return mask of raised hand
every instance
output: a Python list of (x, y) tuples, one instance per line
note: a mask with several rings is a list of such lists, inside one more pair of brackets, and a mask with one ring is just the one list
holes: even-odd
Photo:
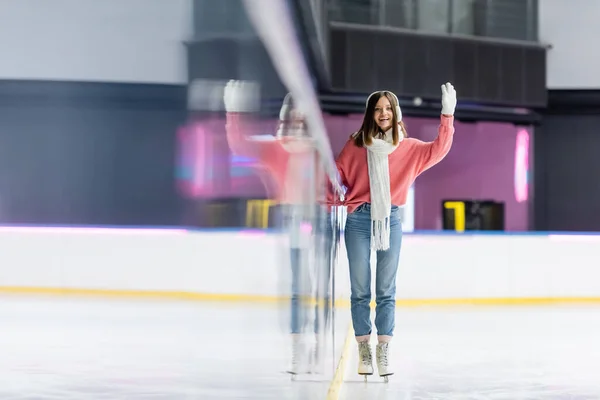
[(240, 81), (230, 80), (225, 87), (224, 92), (224, 101), (226, 112), (253, 112), (259, 110), (260, 94), (259, 86), (257, 83), (248, 81)]
[(457, 103), (457, 99), (456, 92), (452, 84), (449, 82), (441, 86), (442, 94), (442, 115), (454, 115), (455, 110)]

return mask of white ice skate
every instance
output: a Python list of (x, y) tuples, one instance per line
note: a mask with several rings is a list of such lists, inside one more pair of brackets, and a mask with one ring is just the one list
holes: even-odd
[(393, 375), (393, 373), (390, 366), (388, 357), (389, 353), (389, 343), (379, 343), (376, 347), (376, 358), (379, 375), (384, 378), (384, 380), (387, 384), (388, 380), (388, 376)]
[(365, 382), (367, 381), (367, 376), (373, 374), (372, 355), (371, 347), (368, 341), (363, 342), (358, 342), (358, 374), (364, 376)]

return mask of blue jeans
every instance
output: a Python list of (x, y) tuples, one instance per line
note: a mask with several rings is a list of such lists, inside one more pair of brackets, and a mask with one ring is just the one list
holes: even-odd
[[(364, 203), (353, 212), (347, 216), (345, 228), (345, 241), (349, 263), (351, 290), (351, 313), (355, 336), (371, 335), (370, 303), (371, 299), (371, 269), (370, 262), (371, 250), (370, 246), (371, 228), (371, 207), (370, 203)], [(376, 294), (376, 313), (375, 324), (378, 335), (393, 336), (395, 325), (396, 277), (398, 268), (402, 237), (402, 227), (397, 206), (392, 206), (390, 220), (390, 249), (383, 251), (377, 251), (376, 282), (375, 288)]]

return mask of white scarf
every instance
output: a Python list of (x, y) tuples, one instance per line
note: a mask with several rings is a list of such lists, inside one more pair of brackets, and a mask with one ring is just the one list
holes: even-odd
[[(391, 204), (390, 181), (389, 162), (388, 157), (398, 146), (393, 144), (392, 133), (392, 129), (389, 129), (384, 135), (384, 139), (379, 139), (373, 138), (371, 145), (367, 146), (367, 157), (370, 186), (371, 208), (371, 248), (375, 250), (388, 250), (390, 246), (390, 226)], [(403, 135), (400, 135), (400, 141), (403, 140)]]

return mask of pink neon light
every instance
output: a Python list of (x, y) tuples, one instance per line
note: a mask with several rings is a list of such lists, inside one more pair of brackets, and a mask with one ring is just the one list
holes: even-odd
[(177, 235), (189, 233), (184, 229), (156, 229), (134, 228), (95, 228), (73, 227), (16, 227), (4, 226), (0, 228), (0, 233), (18, 233), (37, 234), (41, 233), (64, 234), (105, 234), (134, 235)]
[[(193, 158), (192, 150), (190, 150), (191, 144), (190, 145), (191, 136), (189, 133), (189, 127), (180, 127), (177, 132), (178, 150), (178, 156), (180, 159), (180, 164), (179, 168), (185, 169), (189, 168), (190, 163)], [(190, 179), (180, 179), (176, 182), (182, 194), (186, 196), (191, 196), (193, 192), (193, 188), (191, 182), (190, 184)], [(191, 174), (191, 172), (186, 171), (186, 172)]]
[(182, 165), (180, 168), (186, 169), (189, 176), (184, 180), (180, 180), (178, 184), (183, 194), (189, 197), (198, 197), (206, 192), (209, 193), (211, 189), (208, 185), (210, 181), (207, 177), (206, 165), (210, 162), (205, 144), (207, 136), (206, 130), (199, 124), (194, 126), (186, 126), (180, 127), (177, 134), (178, 142), (178, 156)]
[(193, 159), (194, 171), (192, 185), (192, 195), (195, 197), (200, 196), (205, 189), (210, 190), (210, 188), (207, 188), (207, 183), (211, 181), (207, 179), (205, 166), (212, 161), (208, 157), (205, 140), (207, 133), (200, 125), (193, 128), (192, 138), (193, 144)]
[(528, 181), (529, 159), (529, 134), (525, 129), (521, 129), (517, 134), (515, 152), (514, 184), (515, 197), (518, 202), (525, 202), (528, 198)]

